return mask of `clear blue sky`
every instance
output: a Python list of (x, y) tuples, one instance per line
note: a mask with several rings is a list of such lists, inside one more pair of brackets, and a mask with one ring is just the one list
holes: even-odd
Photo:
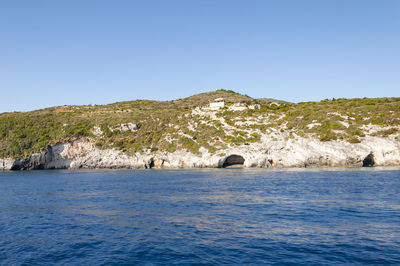
[(262, 97), (274, 98), (296, 102), (329, 98), (376, 97), (387, 97), (400, 96), (400, 1), (396, 0), (324, 0), (309, 1), (263, 0), (213, 0), (151, 1), (97, 0), (31, 1), (10, 0), (0, 2), (0, 112), (32, 110), (45, 107), (69, 104), (100, 104), (137, 99), (149, 99), (170, 100), (220, 88), (229, 89), (257, 98)]

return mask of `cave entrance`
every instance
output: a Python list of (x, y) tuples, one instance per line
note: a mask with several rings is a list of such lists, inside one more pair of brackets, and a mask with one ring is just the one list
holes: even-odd
[(375, 164), (375, 158), (373, 153), (371, 152), (370, 154), (365, 157), (363, 161), (363, 165), (361, 166), (366, 167), (373, 167)]
[(154, 167), (155, 163), (154, 165), (154, 160), (155, 159), (151, 158), (147, 161), (148, 162), (144, 164), (144, 168), (146, 169), (150, 169)]
[(242, 156), (234, 154), (225, 158), (222, 164), (222, 168), (233, 167), (242, 167), (244, 163), (245, 159)]

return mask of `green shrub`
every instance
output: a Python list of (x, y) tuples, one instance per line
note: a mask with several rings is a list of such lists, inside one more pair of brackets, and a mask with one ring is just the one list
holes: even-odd
[(337, 135), (333, 132), (330, 130), (326, 130), (328, 131), (324, 131), (320, 136), (320, 141), (326, 142), (327, 141), (337, 140)]
[(70, 125), (69, 125), (65, 128), (65, 132), (68, 137), (81, 137), (86, 136), (84, 137), (92, 136), (91, 130), (93, 127), (93, 125), (88, 121), (83, 121)]
[(386, 137), (388, 136), (396, 133), (400, 131), (396, 128), (391, 128), (389, 129), (383, 130), (375, 132), (376, 133), (370, 134), (373, 136), (377, 136)]

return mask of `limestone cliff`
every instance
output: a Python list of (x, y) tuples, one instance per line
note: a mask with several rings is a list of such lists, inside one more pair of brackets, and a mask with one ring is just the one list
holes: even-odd
[[(133, 156), (129, 156), (120, 151), (113, 149), (99, 150), (89, 138), (79, 138), (67, 142), (57, 143), (48, 147), (41, 152), (32, 155), (26, 158), (17, 160), (7, 159), (0, 160), (0, 169), (7, 170), (52, 169), (107, 168), (124, 168), (135, 169), (158, 168), (211, 168), (224, 167), (234, 164), (241, 164), (245, 167), (306, 167), (329, 166), (395, 166), (400, 165), (400, 143), (390, 138), (370, 137), (361, 143), (351, 144), (340, 141), (322, 142), (318, 140), (302, 138), (296, 140), (290, 139), (283, 141), (271, 141), (264, 139), (260, 142), (222, 150), (217, 154), (212, 154), (203, 149), (200, 154), (195, 154), (182, 150), (171, 152), (151, 152), (144, 154), (137, 153)], [(235, 161), (231, 155), (235, 155), (243, 160)]]

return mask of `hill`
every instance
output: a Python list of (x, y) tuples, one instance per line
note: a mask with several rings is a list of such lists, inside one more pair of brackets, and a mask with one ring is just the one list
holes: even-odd
[[(89, 138), (99, 150), (116, 149), (128, 155), (159, 152), (173, 152), (177, 150), (185, 150), (194, 154), (201, 154), (203, 149), (212, 154), (228, 148), (259, 143), (263, 137), (268, 137), (272, 141), (277, 140), (316, 139), (322, 142), (339, 141), (352, 144), (362, 143), (367, 137), (390, 137), (399, 142), (400, 114), (400, 98), (333, 99), (314, 102), (291, 103), (270, 99), (256, 99), (227, 90), (218, 90), (172, 101), (159, 101), (141, 100), (122, 102), (105, 105), (83, 106), (59, 106), (28, 112), (0, 113), (0, 158), (24, 158), (41, 151), (50, 145), (84, 137)], [(217, 110), (210, 110), (205, 107), (218, 98), (224, 98), (225, 106)]]

